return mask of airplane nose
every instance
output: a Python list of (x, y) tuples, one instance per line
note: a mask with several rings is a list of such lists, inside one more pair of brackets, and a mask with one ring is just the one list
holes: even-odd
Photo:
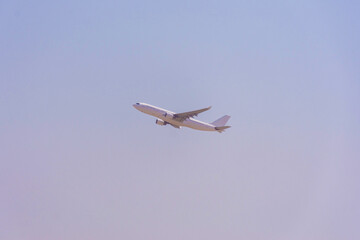
[(133, 105), (134, 108), (139, 109), (137, 108), (141, 105), (138, 103), (134, 104)]

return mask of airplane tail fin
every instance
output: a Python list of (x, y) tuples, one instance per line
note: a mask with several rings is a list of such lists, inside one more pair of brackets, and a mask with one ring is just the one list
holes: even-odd
[(219, 132), (220, 133), (221, 133), (226, 129), (231, 127), (229, 126), (225, 126), (225, 125), (230, 118), (230, 116), (226, 115), (213, 122), (211, 124), (215, 126), (215, 130)]
[(225, 126), (225, 125), (230, 118), (230, 116), (226, 115), (222, 117), (211, 123), (213, 125), (216, 127), (220, 127)]

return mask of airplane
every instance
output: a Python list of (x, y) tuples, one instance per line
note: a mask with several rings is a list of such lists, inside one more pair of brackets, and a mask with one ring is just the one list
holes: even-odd
[(182, 127), (186, 127), (198, 130), (205, 131), (216, 131), (222, 133), (226, 129), (232, 126), (224, 126), (230, 118), (230, 116), (226, 115), (211, 123), (207, 123), (197, 120), (193, 118), (199, 114), (210, 109), (211, 107), (201, 109), (193, 111), (180, 113), (175, 113), (171, 111), (160, 108), (149, 104), (143, 103), (137, 103), (132, 106), (142, 112), (153, 116), (157, 118), (155, 122), (157, 124), (163, 126), (168, 124), (174, 127), (179, 129)]

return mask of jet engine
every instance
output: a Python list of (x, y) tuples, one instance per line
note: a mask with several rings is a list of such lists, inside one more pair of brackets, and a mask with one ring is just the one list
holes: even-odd
[(156, 121), (156, 125), (157, 124), (162, 126), (168, 124), (166, 122), (160, 119), (157, 119)]

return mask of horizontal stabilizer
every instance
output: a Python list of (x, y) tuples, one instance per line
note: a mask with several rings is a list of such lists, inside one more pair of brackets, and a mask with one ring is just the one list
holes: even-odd
[(226, 129), (232, 127), (230, 126), (223, 126), (221, 127), (215, 127), (215, 131), (216, 130), (221, 133), (222, 132)]

